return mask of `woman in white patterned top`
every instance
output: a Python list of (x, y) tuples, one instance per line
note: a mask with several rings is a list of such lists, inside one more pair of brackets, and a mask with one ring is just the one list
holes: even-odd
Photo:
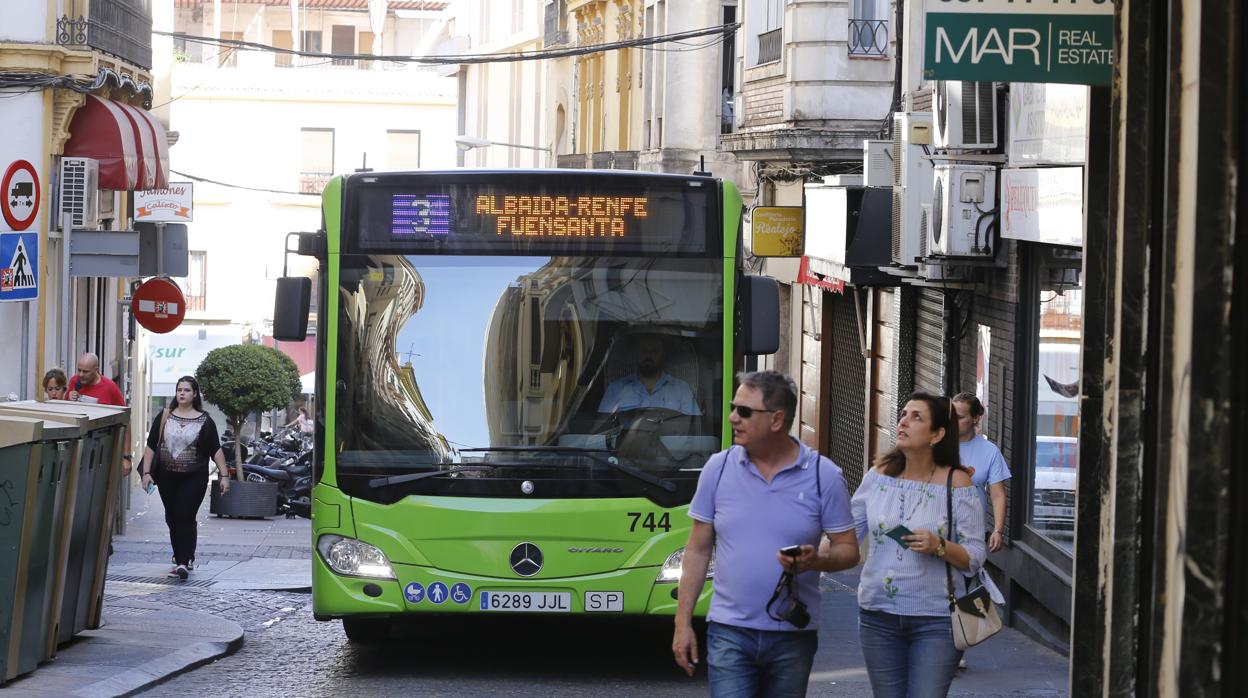
[[(187, 579), (194, 560), (197, 542), (197, 528), (196, 515), (206, 493), (209, 475), (208, 459), (215, 461), (219, 473), (225, 474), (225, 460), (215, 422), (204, 412), (198, 384), (193, 376), (184, 376), (176, 383), (175, 404), (172, 410), (162, 410), (151, 425), (142, 464), (142, 485), (147, 489), (154, 483), (159, 489), (173, 550), (173, 567), (167, 576)], [(219, 480), (222, 495), (229, 490), (229, 478), (222, 476)]]
[[(962, 654), (954, 645), (950, 615), (950, 602), (945, 563), (968, 575), (977, 573), (986, 555), (982, 506), (969, 474), (960, 464), (956, 415), (949, 399), (916, 391), (906, 404), (899, 419), (895, 448), (878, 457), (850, 501), (859, 539), (869, 539), (868, 554), (859, 583), (860, 639), (874, 695), (878, 698), (910, 698), (946, 696)], [(953, 523), (949, 524), (947, 491), (952, 483)]]

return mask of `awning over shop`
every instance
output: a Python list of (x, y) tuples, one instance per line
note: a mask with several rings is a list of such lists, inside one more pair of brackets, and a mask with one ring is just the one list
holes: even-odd
[(145, 110), (112, 100), (87, 95), (85, 103), (75, 114), (70, 124), (70, 137), (64, 149), (65, 156), (93, 158), (99, 162), (99, 188), (114, 190), (142, 190), (167, 187), (169, 176), (169, 158), (166, 132), (157, 120)]

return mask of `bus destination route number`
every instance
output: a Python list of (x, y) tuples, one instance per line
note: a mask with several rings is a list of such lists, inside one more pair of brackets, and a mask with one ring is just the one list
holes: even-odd
[(654, 512), (645, 513), (643, 520), (643, 512), (629, 512), (625, 515), (630, 518), (630, 533), (636, 532), (639, 526), (651, 532), (654, 532), (659, 529), (669, 533), (671, 528), (670, 519), (670, 514), (666, 512), (662, 513), (657, 519)]
[(479, 216), (494, 218), (494, 231), (496, 235), (546, 238), (555, 237), (627, 237), (630, 222), (648, 217), (649, 198), (645, 196), (579, 196), (509, 195), (476, 195), (474, 213)]

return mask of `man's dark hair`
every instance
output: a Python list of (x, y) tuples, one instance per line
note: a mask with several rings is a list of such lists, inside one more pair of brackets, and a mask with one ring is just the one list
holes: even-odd
[(737, 377), (739, 384), (761, 392), (765, 408), (783, 412), (784, 416), (784, 427), (786, 431), (790, 430), (795, 419), (798, 400), (798, 389), (793, 379), (784, 373), (772, 370), (752, 372), (740, 372)]

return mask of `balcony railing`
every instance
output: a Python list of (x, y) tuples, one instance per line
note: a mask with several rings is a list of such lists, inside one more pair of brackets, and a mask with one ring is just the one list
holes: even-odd
[(87, 15), (78, 17), (62, 16), (57, 22), (57, 44), (64, 46), (87, 46), (113, 55), (143, 69), (150, 70), (152, 65), (152, 53), (151, 42), (152, 22), (149, 0), (92, 0)]
[(849, 24), (849, 55), (862, 56), (887, 56), (889, 47), (888, 24), (887, 20), (860, 20), (850, 19)]
[(299, 192), (305, 194), (321, 194), (328, 182), (333, 177), (332, 173), (316, 173), (302, 172), (299, 177)]
[(781, 60), (783, 41), (783, 28), (778, 28), (758, 35), (758, 56), (756, 66)]

